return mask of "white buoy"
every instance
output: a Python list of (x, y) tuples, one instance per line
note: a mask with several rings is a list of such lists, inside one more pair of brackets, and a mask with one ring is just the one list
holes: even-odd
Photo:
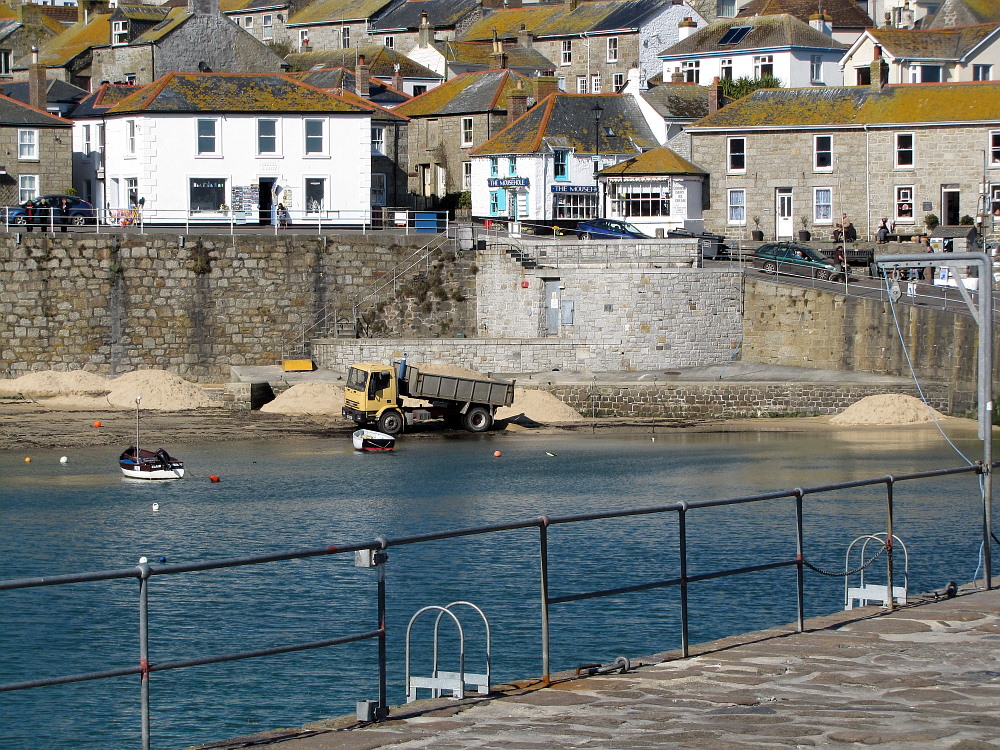
[(152, 505), (152, 510), (154, 511), (158, 511), (159, 509), (159, 504), (154, 502)]
[(68, 458), (67, 456), (63, 456), (59, 459), (61, 464), (64, 464), (68, 462)]

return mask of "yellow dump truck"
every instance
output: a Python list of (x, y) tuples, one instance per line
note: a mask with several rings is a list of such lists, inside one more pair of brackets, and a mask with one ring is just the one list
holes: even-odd
[[(393, 435), (401, 433), (407, 425), (438, 418), (473, 432), (484, 432), (493, 425), (496, 408), (511, 405), (514, 397), (514, 383), (510, 382), (423, 373), (402, 359), (392, 365), (369, 362), (358, 363), (350, 367), (345, 388), (345, 404), (342, 413), (360, 426), (376, 425), (378, 430)], [(404, 397), (427, 403), (419, 406), (403, 406)]]

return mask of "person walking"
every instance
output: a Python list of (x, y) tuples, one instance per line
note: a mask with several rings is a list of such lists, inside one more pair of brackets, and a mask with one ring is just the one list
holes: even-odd
[(838, 245), (835, 250), (835, 260), (843, 275), (844, 281), (847, 282), (848, 272), (848, 265), (844, 248), (842, 245)]
[(69, 222), (69, 203), (66, 197), (62, 197), (57, 204), (53, 207), (54, 221), (55, 223), (59, 224), (61, 232), (66, 232)]

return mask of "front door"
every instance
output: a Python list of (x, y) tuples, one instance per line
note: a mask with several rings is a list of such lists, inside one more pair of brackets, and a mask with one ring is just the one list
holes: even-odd
[(258, 220), (260, 225), (268, 225), (272, 224), (273, 191), (275, 182), (275, 178), (262, 178), (259, 179), (258, 188), (258, 203), (259, 207)]
[(561, 303), (560, 280), (546, 280), (545, 284), (546, 326), (546, 335), (558, 335), (560, 326), (561, 310)]
[(960, 194), (959, 190), (953, 189), (942, 189), (942, 212), (941, 223), (945, 225), (958, 225), (960, 222)]
[(793, 235), (793, 213), (792, 192), (792, 188), (778, 188), (776, 191), (776, 197), (775, 214), (776, 218), (775, 233), (775, 238), (791, 238)]

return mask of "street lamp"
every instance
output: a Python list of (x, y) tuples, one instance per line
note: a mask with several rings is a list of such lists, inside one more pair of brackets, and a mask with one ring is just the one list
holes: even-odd
[(599, 171), (600, 137), (600, 122), (603, 112), (603, 108), (600, 102), (596, 102), (592, 108), (595, 122), (595, 146), (594, 169), (595, 174)]

